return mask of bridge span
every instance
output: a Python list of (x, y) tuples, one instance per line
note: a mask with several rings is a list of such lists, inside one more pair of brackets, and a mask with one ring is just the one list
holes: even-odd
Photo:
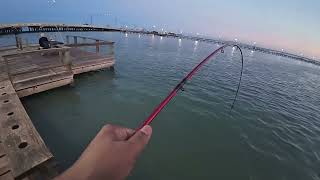
[(0, 35), (15, 34), (33, 32), (53, 32), (60, 31), (58, 32), (69, 31), (119, 31), (118, 29), (106, 27), (100, 27), (89, 25), (76, 25), (56, 24), (51, 24), (45, 23), (47, 24), (41, 23), (21, 23), (17, 24), (0, 24)]
[(281, 51), (265, 48), (247, 44), (230, 41), (219, 40), (211, 38), (195, 36), (179, 34), (174, 33), (170, 32), (166, 33), (154, 31), (149, 31), (142, 29), (137, 30), (137, 29), (120, 28), (106, 27), (102, 27), (90, 25), (74, 25), (60, 24), (38, 23), (21, 23), (17, 24), (0, 24), (0, 35), (17, 34), (23, 33), (46, 32), (63, 32), (70, 31), (75, 32), (80, 31), (84, 32), (88, 31), (95, 31), (102, 32), (111, 31), (115, 31), (127, 33), (151, 34), (159, 36), (171, 37), (176, 38), (187, 39), (195, 41), (210, 43), (219, 44), (237, 44), (242, 48), (254, 51), (290, 58), (310, 63), (320, 65), (320, 61), (313, 59)]
[(219, 40), (211, 38), (196, 36), (179, 34), (171, 33), (164, 33), (155, 31), (151, 31), (131, 30), (127, 30), (121, 29), (119, 30), (125, 33), (138, 33), (151, 34), (160, 36), (177, 38), (182, 39), (186, 39), (194, 41), (209, 43), (222, 45), (227, 44), (235, 44), (244, 49), (270, 54), (274, 55), (293, 59), (310, 63), (317, 65), (320, 65), (320, 61), (302, 56), (297, 55), (290, 53), (287, 52), (270, 49), (248, 44), (231, 41)]

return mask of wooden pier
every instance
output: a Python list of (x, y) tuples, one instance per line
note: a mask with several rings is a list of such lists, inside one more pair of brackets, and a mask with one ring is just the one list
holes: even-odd
[[(6, 180), (19, 179), (23, 180), (40, 179), (50, 179), (56, 175), (55, 166), (52, 154), (33, 125), (19, 98), (27, 96), (69, 84), (73, 82), (74, 75), (105, 68), (113, 68), (115, 62), (113, 50), (113, 42), (104, 41), (85, 37), (70, 36), (67, 38), (71, 38), (75, 41), (55, 48), (47, 49), (41, 49), (36, 45), (22, 48), (24, 49), (13, 48), (5, 50), (0, 50), (0, 180)], [(92, 46), (95, 51), (84, 50), (83, 48)], [(102, 49), (107, 47), (108, 51)]]

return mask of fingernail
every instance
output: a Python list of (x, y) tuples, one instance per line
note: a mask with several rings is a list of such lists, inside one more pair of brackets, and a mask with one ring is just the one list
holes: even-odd
[(152, 130), (151, 126), (147, 125), (143, 127), (140, 131), (145, 134), (145, 135), (150, 136), (152, 132)]

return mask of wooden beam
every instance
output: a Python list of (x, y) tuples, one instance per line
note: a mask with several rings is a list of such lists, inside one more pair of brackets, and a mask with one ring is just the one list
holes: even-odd
[[(95, 41), (94, 43), (82, 43), (78, 44), (80, 43), (76, 44), (66, 44), (66, 46), (73, 47), (77, 47), (92, 46), (96, 46), (96, 45)], [(101, 41), (100, 40), (99, 45), (112, 45), (115, 43), (113, 42), (105, 42)]]
[(65, 52), (70, 50), (70, 47), (62, 46), (64, 47), (58, 48), (42, 49), (33, 50), (29, 51), (13, 52), (14, 53), (6, 54), (4, 57), (6, 58), (15, 57), (23, 55), (35, 54), (44, 53), (54, 53)]

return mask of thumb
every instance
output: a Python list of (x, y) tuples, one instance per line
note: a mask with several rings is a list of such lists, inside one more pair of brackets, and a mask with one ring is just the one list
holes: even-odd
[(152, 134), (152, 130), (151, 126), (147, 125), (146, 125), (134, 134), (129, 140), (129, 141), (132, 145), (132, 149), (136, 155), (139, 155), (142, 151), (144, 148), (148, 143), (150, 139)]

